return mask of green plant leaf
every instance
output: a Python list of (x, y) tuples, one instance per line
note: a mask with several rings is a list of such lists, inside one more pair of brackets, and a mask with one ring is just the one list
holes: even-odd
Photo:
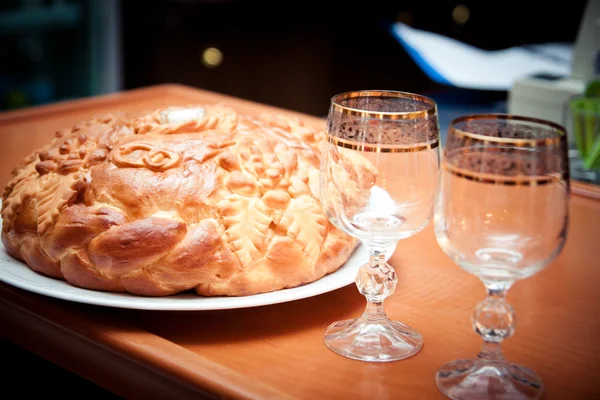
[(600, 136), (597, 136), (596, 139), (587, 156), (583, 161), (584, 167), (587, 169), (594, 169), (600, 166)]

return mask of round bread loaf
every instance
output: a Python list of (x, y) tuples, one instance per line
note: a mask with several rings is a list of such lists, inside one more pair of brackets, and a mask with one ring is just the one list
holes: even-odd
[[(146, 296), (163, 296), (190, 290), (204, 296), (243, 296), (294, 287), (314, 281), (339, 268), (347, 260), (358, 242), (331, 225), (323, 213), (318, 195), (320, 144), (324, 134), (303, 125), (301, 120), (277, 115), (243, 116), (223, 104), (203, 104), (186, 107), (174, 107), (143, 114), (110, 114), (80, 123), (69, 129), (59, 131), (51, 143), (27, 157), (15, 171), (3, 194), (2, 213), (2, 241), (8, 252), (39, 273), (68, 281), (72, 285), (95, 290), (125, 292)], [(370, 173), (362, 167), (360, 174)]]

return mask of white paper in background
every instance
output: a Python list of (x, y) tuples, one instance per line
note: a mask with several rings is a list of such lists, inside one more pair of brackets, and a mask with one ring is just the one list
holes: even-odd
[(392, 35), (398, 40), (421, 69), (433, 80), (439, 83), (464, 88), (486, 90), (509, 90), (515, 81), (522, 78), (539, 74), (543, 74), (568, 77), (571, 72), (571, 64), (573, 45), (569, 43), (554, 43), (518, 46), (502, 50), (489, 51), (480, 49), (441, 35), (412, 28), (402, 23), (394, 23), (391, 28)]

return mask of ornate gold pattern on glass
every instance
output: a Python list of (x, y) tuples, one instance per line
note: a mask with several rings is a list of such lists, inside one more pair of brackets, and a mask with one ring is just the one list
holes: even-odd
[[(450, 134), (463, 137), (465, 140), (470, 139), (475, 142), (493, 143), (502, 144), (510, 144), (516, 146), (527, 146), (532, 147), (546, 145), (546, 146), (566, 142), (566, 131), (564, 127), (558, 124), (536, 118), (509, 114), (479, 114), (475, 115), (467, 115), (459, 117), (453, 120), (450, 129)], [(485, 120), (494, 131), (501, 124), (508, 124), (512, 123), (521, 127), (526, 126), (533, 128), (528, 135), (522, 131), (518, 133), (515, 129), (512, 136), (491, 136), (480, 131), (482, 124)], [(535, 137), (535, 132), (542, 133), (541, 137)]]
[[(346, 92), (337, 95), (333, 97), (331, 102), (332, 112), (338, 114), (355, 116), (361, 118), (370, 118), (395, 120), (402, 119), (415, 119), (428, 118), (436, 115), (437, 111), (435, 102), (430, 98), (420, 95), (406, 92), (394, 91), (383, 91), (374, 90), (370, 91)], [(388, 108), (382, 107), (384, 96), (389, 104), (389, 98), (396, 98), (404, 101)]]
[(560, 181), (561, 177), (560, 175), (552, 176), (543, 176), (520, 179), (516, 179), (508, 178), (502, 179), (493, 174), (474, 174), (470, 171), (453, 167), (450, 165), (445, 164), (441, 168), (458, 177), (483, 183), (499, 185), (518, 186), (536, 186), (543, 185)]
[(363, 91), (343, 93), (332, 98), (328, 116), (327, 133), (330, 138), (336, 138), (336, 144), (342, 143), (342, 147), (346, 147), (350, 144), (363, 147), (364, 151), (387, 152), (401, 152), (401, 150), (377, 150), (373, 148), (388, 148), (400, 149), (420, 147), (423, 149), (436, 148), (439, 135), (439, 129), (436, 103), (430, 98), (410, 93), (391, 91)]
[(437, 148), (440, 142), (436, 140), (422, 145), (394, 146), (380, 146), (354, 142), (347, 140), (331, 136), (328, 136), (327, 140), (331, 143), (343, 148), (359, 151), (369, 152), (384, 153), (418, 152)]
[(565, 154), (567, 136), (564, 128), (560, 125), (539, 119), (515, 115), (495, 114), (479, 114), (460, 117), (452, 121), (443, 154), (445, 169), (459, 176), (487, 183), (510, 185), (537, 185), (563, 179), (567, 182), (569, 175), (568, 160)]

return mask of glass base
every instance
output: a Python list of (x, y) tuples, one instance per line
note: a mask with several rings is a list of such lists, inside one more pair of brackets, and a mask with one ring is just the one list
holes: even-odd
[(452, 399), (477, 399), (481, 400), (496, 399), (500, 400), (511, 399), (537, 399), (542, 395), (543, 389), (541, 380), (533, 371), (528, 368), (504, 362), (491, 362), (478, 359), (458, 360), (444, 364), (438, 371), (435, 378), (436, 385), (443, 394)]
[(357, 319), (341, 321), (331, 324), (325, 332), (324, 342), (329, 349), (343, 356), (361, 361), (382, 362), (394, 361), (407, 358), (415, 354), (422, 348), (423, 338), (416, 330), (402, 323), (386, 319), (379, 319), (374, 322), (362, 317)]

